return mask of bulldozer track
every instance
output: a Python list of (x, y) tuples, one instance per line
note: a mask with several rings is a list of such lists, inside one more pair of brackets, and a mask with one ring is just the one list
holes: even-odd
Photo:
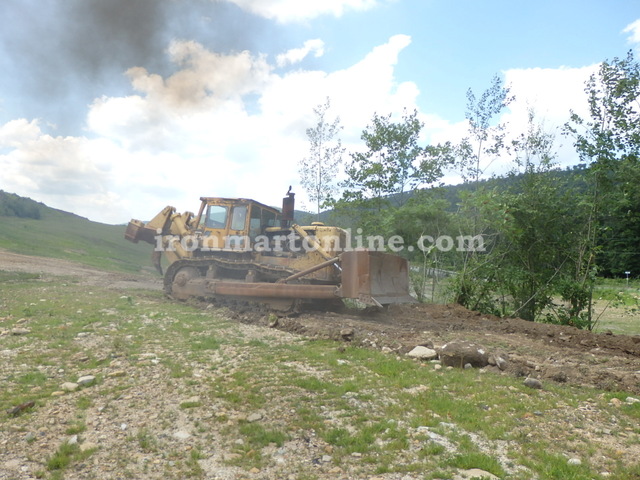
[(274, 276), (276, 279), (285, 278), (296, 271), (285, 267), (261, 264), (245, 261), (217, 258), (208, 258), (206, 259), (185, 259), (174, 262), (168, 267), (164, 277), (164, 290), (167, 295), (171, 295), (172, 291), (172, 285), (176, 274), (181, 268), (188, 267), (194, 267), (201, 271), (209, 268), (211, 265), (238, 271), (245, 271), (254, 270), (259, 273)]

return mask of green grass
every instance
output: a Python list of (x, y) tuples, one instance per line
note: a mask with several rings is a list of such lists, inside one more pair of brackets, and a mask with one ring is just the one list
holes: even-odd
[(46, 461), (46, 468), (51, 471), (59, 470), (63, 470), (70, 466), (71, 462), (78, 462), (84, 460), (94, 453), (95, 449), (83, 451), (82, 452), (78, 444), (62, 443), (53, 455)]
[[(479, 468), (508, 479), (601, 479), (600, 471), (608, 470), (613, 478), (632, 478), (640, 469), (633, 455), (640, 441), (640, 406), (624, 404), (626, 392), (605, 392), (566, 385), (546, 384), (544, 390), (527, 389), (518, 378), (470, 370), (435, 370), (432, 366), (383, 352), (325, 341), (295, 338), (283, 344), (270, 329), (259, 339), (247, 334), (244, 326), (186, 304), (169, 301), (157, 292), (112, 290), (85, 286), (62, 279), (25, 277), (18, 274), (3, 274), (1, 284), (0, 316), (4, 330), (19, 324), (32, 330), (28, 336), (0, 336), (0, 349), (6, 357), (1, 369), (0, 411), (33, 399), (36, 406), (16, 417), (0, 416), (0, 436), (36, 449), (40, 441), (23, 442), (25, 431), (57, 430), (52, 450), (40, 465), (50, 479), (80, 467), (86, 454), (76, 446), (57, 443), (66, 436), (79, 435), (79, 442), (95, 433), (97, 418), (101, 425), (120, 426), (122, 416), (134, 408), (140, 423), (121, 431), (127, 448), (144, 460), (150, 476), (172, 478), (206, 478), (201, 462), (222, 450), (234, 454), (224, 464), (242, 470), (278, 468), (274, 459), (290, 442), (303, 451), (304, 462), (284, 455), (285, 466), (272, 478), (329, 478), (329, 468), (338, 467), (353, 479), (386, 474), (410, 474), (419, 478), (451, 478), (458, 469)], [(100, 381), (75, 393), (51, 397), (63, 381), (73, 381), (86, 370), (95, 371)], [(130, 479), (144, 474), (126, 463), (129, 456), (102, 450), (94, 451), (102, 464), (117, 463)], [(66, 414), (65, 423), (51, 425), (45, 413), (55, 409)], [(612, 431), (606, 436), (616, 447), (605, 445), (592, 427), (596, 423)], [(186, 443), (177, 442), (171, 435), (179, 426), (192, 434)], [(140, 385), (152, 382), (152, 397), (140, 397)], [(115, 369), (126, 369), (127, 375), (111, 378), (106, 374)], [(311, 462), (328, 454), (332, 460), (325, 465)], [(261, 412), (260, 420), (247, 422), (250, 413)], [(581, 458), (582, 465), (568, 465), (567, 458)], [(618, 408), (608, 404), (613, 397), (624, 401)], [(156, 395), (165, 399), (147, 410)], [(529, 470), (513, 470), (515, 464)]]
[(633, 279), (628, 282), (624, 279), (600, 279), (594, 290), (595, 311), (597, 318), (595, 331), (600, 332), (608, 330), (617, 334), (640, 335), (640, 322), (639, 318), (640, 308), (640, 280)]

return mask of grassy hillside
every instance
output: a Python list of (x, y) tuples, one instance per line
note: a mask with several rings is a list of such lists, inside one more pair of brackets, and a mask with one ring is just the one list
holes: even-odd
[[(107, 270), (134, 272), (152, 270), (150, 257), (152, 248), (149, 244), (134, 244), (124, 239), (125, 226), (101, 224), (73, 214), (54, 209), (28, 199), (0, 191), (0, 248), (22, 254), (65, 259)], [(30, 212), (28, 217), (17, 216), (16, 212)], [(4, 208), (11, 204), (11, 208)]]

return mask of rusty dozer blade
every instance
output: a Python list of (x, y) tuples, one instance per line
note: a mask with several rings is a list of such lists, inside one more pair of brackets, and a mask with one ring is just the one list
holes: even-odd
[(340, 297), (357, 299), (366, 304), (379, 306), (397, 303), (417, 303), (416, 299), (409, 294), (409, 276), (407, 260), (399, 256), (385, 253), (362, 250), (343, 252), (340, 258), (342, 270), (342, 282), (340, 290)]

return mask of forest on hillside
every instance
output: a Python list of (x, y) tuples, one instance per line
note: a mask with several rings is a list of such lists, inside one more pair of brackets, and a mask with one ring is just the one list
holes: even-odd
[(22, 197), (12, 193), (8, 193), (0, 190), (0, 216), (37, 219), (41, 219), (41, 210), (42, 204), (28, 198)]

